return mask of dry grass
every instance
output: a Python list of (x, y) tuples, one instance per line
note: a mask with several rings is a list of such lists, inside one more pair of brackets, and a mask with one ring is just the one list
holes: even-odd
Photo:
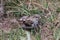
[[(25, 31), (22, 29), (19, 28), (20, 25), (18, 23), (16, 24), (16, 22), (14, 24), (11, 24), (10, 20), (12, 20), (12, 19), (19, 19), (21, 16), (23, 16), (23, 15), (34, 15), (34, 14), (39, 14), (41, 16), (41, 19), (40, 19), (40, 32), (35, 35), (34, 35), (33, 29), (31, 33), (31, 38), (32, 38), (32, 40), (60, 40), (60, 0), (5, 0), (4, 2), (5, 2), (5, 5), (4, 5), (5, 8), (4, 9), (7, 15), (7, 18), (4, 18), (5, 16), (3, 16), (0, 18), (0, 25), (1, 23), (5, 23), (4, 25), (6, 24), (10, 25), (11, 28), (13, 29), (10, 29), (10, 31), (8, 31), (8, 33), (5, 33), (3, 30), (5, 30), (5, 28), (1, 28), (1, 30), (0, 30), (1, 32), (0, 32), (0, 40), (26, 40), (26, 34), (25, 34)], [(5, 23), (5, 21), (8, 21)], [(2, 19), (4, 19), (3, 21)], [(17, 27), (15, 27), (16, 25)], [(7, 22), (9, 22), (7, 23)], [(0, 27), (2, 27), (0, 26)], [(9, 24), (8, 23), (9, 23)], [(11, 24), (11, 25), (10, 25)], [(5, 27), (5, 26), (4, 26)]]

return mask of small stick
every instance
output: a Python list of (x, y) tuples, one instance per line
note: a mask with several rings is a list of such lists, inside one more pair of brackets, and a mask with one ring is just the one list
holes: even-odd
[(30, 32), (28, 30), (27, 32), (26, 30), (27, 40), (31, 40), (30, 36)]

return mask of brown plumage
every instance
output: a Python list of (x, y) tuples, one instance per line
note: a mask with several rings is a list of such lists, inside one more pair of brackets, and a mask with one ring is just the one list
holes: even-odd
[[(38, 25), (39, 25), (40, 15), (36, 14), (31, 16), (24, 16), (19, 19), (20, 22), (20, 24), (22, 23), (23, 25), (21, 25), (22, 28), (30, 30), (34, 28), (38, 28)], [(24, 25), (24, 26), (23, 26)]]

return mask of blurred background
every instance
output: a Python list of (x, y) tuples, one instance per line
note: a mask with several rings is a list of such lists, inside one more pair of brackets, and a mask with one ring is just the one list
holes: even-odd
[[(60, 0), (0, 0), (0, 40), (27, 40), (26, 33), (26, 31), (21, 28), (19, 27), (21, 27), (19, 23), (18, 21), (17, 23), (17, 19), (18, 19), (23, 16), (26, 15), (26, 16), (29, 15), (30, 16), (35, 14), (39, 14), (41, 16), (40, 21), (40, 23), (39, 28), (40, 26), (39, 32), (36, 32), (36, 35), (33, 29), (30, 33), (31, 35), (31, 40), (60, 40)], [(12, 24), (12, 22), (13, 22), (13, 23)]]

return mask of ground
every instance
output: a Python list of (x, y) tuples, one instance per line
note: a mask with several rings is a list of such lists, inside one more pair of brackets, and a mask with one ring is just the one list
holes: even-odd
[(0, 5), (1, 6), (0, 9), (0, 40), (27, 40), (26, 31), (27, 30), (23, 30), (20, 25), (18, 21), (18, 18), (19, 20), (22, 16), (27, 15), (25, 16), (29, 15), (30, 16), (35, 14), (39, 14), (40, 16), (40, 23), (39, 28), (40, 26), (39, 32), (35, 34), (32, 29), (32, 32), (30, 33), (31, 35), (31, 39), (34, 40), (60, 40), (60, 0), (3, 0), (5, 1), (1, 1), (3, 5)]

